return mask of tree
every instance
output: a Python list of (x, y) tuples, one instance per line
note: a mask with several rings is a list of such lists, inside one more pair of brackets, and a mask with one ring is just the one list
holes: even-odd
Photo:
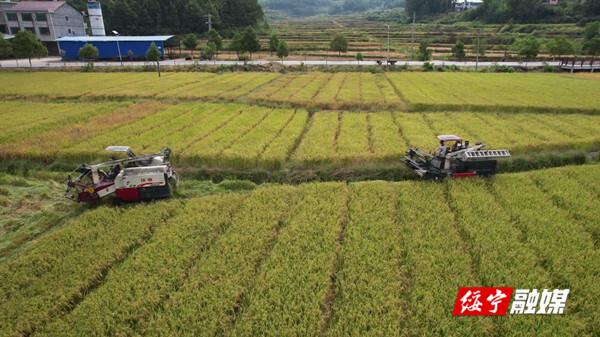
[(585, 41), (582, 50), (588, 55), (592, 56), (592, 60), (591, 63), (592, 67), (592, 71), (593, 73), (593, 68), (594, 58), (599, 55), (600, 55), (600, 35), (589, 40)]
[(93, 61), (97, 59), (99, 54), (99, 53), (98, 49), (94, 46), (88, 43), (83, 46), (83, 47), (79, 49), (79, 56), (81, 60), (88, 62), (88, 63), (92, 68), (93, 66)]
[(157, 68), (158, 76), (161, 77), (160, 68), (160, 62), (162, 55), (160, 50), (154, 42), (153, 41), (146, 53), (146, 58), (147, 60), (152, 62), (156, 62)]
[(198, 40), (196, 35), (192, 33), (185, 35), (183, 39), (182, 38), (182, 43), (185, 49), (187, 50), (191, 50), (192, 60), (194, 55), (194, 50), (195, 50), (198, 44)]
[(279, 45), (279, 40), (277, 36), (278, 35), (273, 34), (270, 38), (269, 43), (269, 49), (271, 53), (272, 56), (274, 52), (277, 52)]
[(405, 11), (411, 18), (414, 12), (418, 17), (428, 16), (447, 12), (452, 8), (453, 0), (406, 0)]
[(572, 44), (565, 38), (559, 37), (561, 38), (556, 38), (547, 43), (547, 48), (549, 52), (554, 58), (556, 57), (560, 58), (566, 55), (570, 55), (574, 53), (574, 48)]
[(458, 40), (452, 48), (452, 53), (453, 57), (454, 57), (460, 61), (464, 60), (466, 56), (464, 43), (460, 40)]
[(518, 54), (524, 58), (526, 62), (530, 59), (536, 58), (539, 53), (540, 49), (540, 42), (534, 37), (527, 37), (520, 39), (516, 40), (514, 44), (513, 43), (513, 48)]
[(584, 3), (583, 10), (584, 14), (588, 15), (589, 16), (599, 16), (600, 14), (600, 1), (598, 0), (585, 0)]
[[(207, 13), (212, 15), (214, 25), (221, 29), (232, 30), (242, 29), (248, 26), (255, 26), (263, 22), (263, 12), (258, 0), (173, 0), (169, 1), (155, 0), (107, 0), (102, 2), (104, 18), (106, 26), (129, 35), (161, 35), (167, 33), (177, 35), (183, 35), (192, 32), (198, 35), (208, 32), (208, 26), (204, 24)], [(68, 2), (80, 11), (86, 10), (86, 0), (69, 0)]]
[(250, 60), (252, 57), (252, 53), (260, 51), (261, 46), (255, 30), (251, 27), (247, 27), (244, 31), (241, 36), (241, 51), (250, 53)]
[(333, 38), (330, 44), (330, 50), (338, 52), (340, 56), (342, 52), (346, 53), (348, 49), (348, 42), (346, 38), (341, 34), (336, 34)]
[(595, 37), (600, 35), (600, 21), (595, 21), (597, 22), (591, 22), (587, 24), (586, 24), (584, 32), (584, 40), (590, 40), (594, 38)]
[(208, 41), (210, 42), (207, 42), (203, 50), (202, 58), (210, 60), (212, 60), (217, 52), (217, 48), (214, 42)]
[(430, 60), (432, 56), (432, 52), (429, 48), (429, 42), (426, 40), (421, 40), (419, 46), (419, 50), (417, 54), (417, 59), (420, 61), (428, 61)]
[(242, 35), (240, 32), (236, 32), (231, 40), (229, 45), (229, 49), (235, 51), (239, 59), (241, 51), (242, 53), (243, 51)]
[(28, 58), (30, 67), (32, 67), (31, 59), (35, 57), (40, 57), (47, 56), (48, 52), (45, 46), (38, 40), (34, 34), (28, 31), (19, 31), (11, 41), (13, 48), (14, 55), (18, 58)]
[(0, 59), (7, 58), (11, 55), (12, 55), (12, 47), (11, 43), (7, 40), (4, 39), (4, 35), (0, 32)]
[(219, 56), (218, 55), (219, 51), (222, 50), (223, 46), (223, 41), (221, 35), (214, 29), (209, 32), (208, 37), (208, 42), (206, 43), (213, 43), (215, 50), (215, 55)]
[(283, 64), (284, 58), (285, 58), (289, 56), (289, 52), (288, 45), (286, 41), (280, 41), (278, 46), (277, 49), (277, 55), (282, 61)]
[(364, 60), (364, 55), (361, 53), (357, 53), (356, 55), (356, 59), (359, 64), (360, 64), (360, 62)]

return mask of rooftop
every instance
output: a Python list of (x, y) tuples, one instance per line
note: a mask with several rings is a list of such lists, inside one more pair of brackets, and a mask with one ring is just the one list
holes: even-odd
[(67, 3), (64, 1), (20, 1), (11, 7), (6, 9), (6, 11), (17, 12), (31, 11), (34, 12), (48, 12), (52, 13), (62, 6)]
[(142, 42), (165, 41), (173, 37), (173, 35), (168, 35), (166, 36), (67, 36), (57, 39), (58, 42), (112, 42), (116, 41), (127, 42), (136, 42), (134, 41)]

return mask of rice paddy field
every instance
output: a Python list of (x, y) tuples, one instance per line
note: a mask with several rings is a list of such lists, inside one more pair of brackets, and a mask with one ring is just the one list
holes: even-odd
[(279, 169), (285, 167), (309, 167), (320, 164), (371, 163), (397, 162), (411, 145), (433, 150), (437, 146), (436, 134), (458, 134), (474, 143), (484, 140), (491, 148), (509, 148), (515, 155), (543, 151), (578, 150), (596, 150), (600, 144), (600, 115), (584, 114), (453, 112), (341, 112), (331, 111), (309, 112), (304, 109), (285, 109), (235, 103), (183, 103), (171, 104), (151, 102), (85, 103), (32, 103), (20, 101), (0, 101), (0, 118), (4, 118), (0, 130), (0, 156), (6, 159), (34, 159), (52, 160), (61, 159), (73, 162), (102, 159), (106, 155), (102, 150), (111, 144), (126, 144), (139, 153), (154, 153), (166, 145), (173, 150), (178, 164), (186, 166), (206, 166), (222, 168), (249, 169), (256, 168)]
[(573, 112), (598, 113), (600, 104), (600, 82), (597, 77), (554, 74), (419, 73), (388, 73), (374, 74), (365, 72), (347, 73), (325, 73), (317, 72), (281, 74), (277, 73), (166, 73), (161, 79), (150, 73), (54, 73), (50, 72), (22, 73), (0, 72), (0, 81), (11, 84), (3, 88), (0, 97), (28, 97), (42, 99), (84, 99), (92, 100), (155, 99), (163, 101), (210, 101), (243, 102), (263, 105), (318, 109), (351, 110), (421, 111), (442, 110), (462, 111), (469, 110), (539, 112)]
[[(596, 160), (600, 145), (600, 81), (596, 75), (445, 73), (167, 73), (161, 78), (145, 73), (0, 73), (1, 83), (12, 83), (0, 91), (0, 336), (322, 336), (596, 336), (600, 330), (600, 221), (600, 166)], [(171, 200), (136, 204), (75, 205), (63, 198), (66, 172), (79, 164), (106, 161), (108, 145), (128, 145), (137, 153), (155, 152), (170, 146), (175, 168), (184, 178)], [(503, 173), (489, 179), (449, 180), (433, 183), (391, 173), (398, 166), (406, 170), (401, 158), (411, 145), (433, 152), (439, 134), (457, 134), (474, 143), (482, 141), (495, 149), (509, 149), (521, 162), (545, 154), (568, 158), (555, 164), (542, 160), (518, 173)], [(459, 286), (504, 286), (529, 289), (571, 289), (563, 316), (528, 315), (488, 318), (452, 317), (452, 310)], [(201, 181), (194, 171), (235, 172), (233, 180)], [(253, 174), (266, 176), (253, 182), (241, 180)], [(581, 154), (578, 167), (566, 154)], [(355, 168), (369, 168), (368, 174), (350, 174)], [(284, 174), (287, 179), (269, 179), (268, 175)], [(333, 168), (331, 176), (317, 172)]]
[[(101, 206), (78, 216), (40, 238), (17, 255), (0, 264), (0, 335), (7, 336), (359, 336), (524, 335), (592, 336), (598, 331), (600, 291), (598, 237), (600, 165), (589, 165), (498, 176), (490, 180), (449, 181), (444, 183), (401, 182), (317, 183), (294, 186), (262, 186), (255, 190), (125, 207)], [(571, 288), (569, 301), (563, 316), (526, 316), (491, 319), (454, 318), (450, 315), (458, 287), (473, 284), (484, 286), (508, 285), (516, 287)]]

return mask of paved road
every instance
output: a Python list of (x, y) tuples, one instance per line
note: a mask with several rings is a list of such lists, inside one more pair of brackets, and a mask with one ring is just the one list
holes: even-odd
[[(32, 60), (32, 68), (78, 68), (83, 66), (84, 62), (68, 62), (64, 63), (58, 58), (50, 58), (36, 59)], [(346, 65), (358, 65), (358, 61), (342, 60), (333, 60), (329, 61), (321, 60), (309, 60), (305, 61), (295, 60), (290, 60), (282, 62), (286, 66), (297, 66), (302, 64), (309, 65), (329, 66)], [(180, 59), (164, 61), (160, 64), (170, 66), (181, 66), (198, 64), (201, 65), (230, 65), (243, 64), (243, 62), (237, 61), (188, 61)], [(534, 68), (541, 67), (547, 64), (558, 66), (558, 62), (530, 62), (526, 63), (518, 62), (480, 62), (479, 67), (486, 67), (497, 65), (516, 67), (523, 67)], [(29, 68), (29, 63), (28, 59), (13, 60), (0, 61), (0, 68)], [(464, 68), (475, 68), (476, 62), (434, 61), (431, 62), (436, 65), (454, 65)], [(95, 67), (104, 67), (109, 66), (116, 67), (122, 64), (118, 62), (94, 62)], [(396, 65), (406, 65), (420, 67), (425, 62), (415, 61), (399, 61)], [(124, 62), (123, 64), (127, 66), (141, 67), (150, 63), (146, 62)], [(275, 63), (272, 61), (260, 60), (248, 61), (247, 64), (260, 65)], [(361, 61), (360, 65), (376, 65), (376, 61)]]

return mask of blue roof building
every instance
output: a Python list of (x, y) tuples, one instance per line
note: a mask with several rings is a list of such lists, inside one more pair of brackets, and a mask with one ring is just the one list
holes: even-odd
[(121, 54), (122, 59), (126, 60), (130, 57), (134, 59), (140, 59), (144, 58), (151, 44), (155, 43), (161, 52), (163, 58), (165, 54), (165, 45), (167, 41), (173, 37), (173, 34), (168, 36), (68, 36), (57, 39), (59, 49), (64, 51), (63, 58), (66, 60), (79, 60), (79, 49), (88, 44), (95, 46), (99, 52), (99, 59), (104, 60), (119, 60)]

